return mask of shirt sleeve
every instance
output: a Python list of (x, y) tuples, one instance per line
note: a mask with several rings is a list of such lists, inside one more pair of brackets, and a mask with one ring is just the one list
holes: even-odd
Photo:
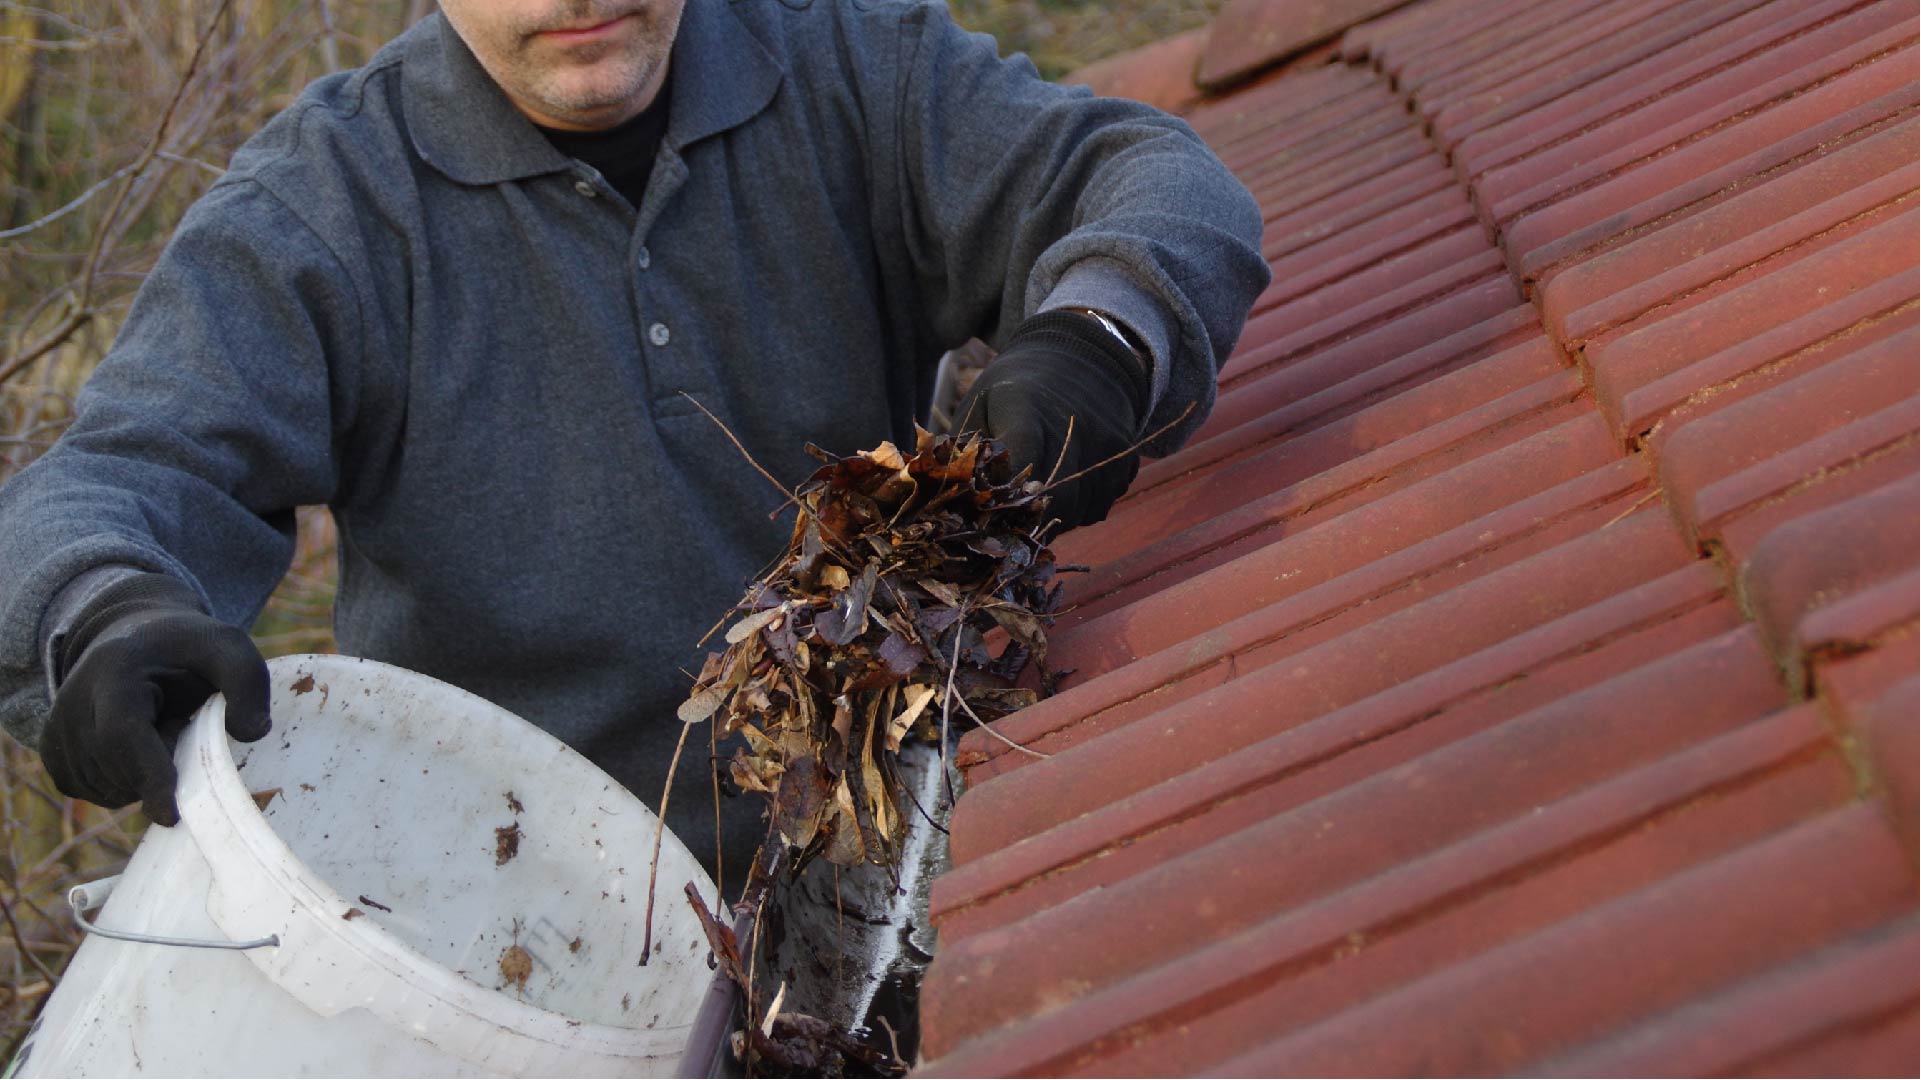
[(50, 702), (46, 647), (80, 594), (118, 571), (137, 570), (169, 574), (196, 589), (210, 614), (236, 625), (250, 625), (289, 564), (293, 551), (295, 506), (331, 502), (337, 482), (335, 445), (352, 418), (353, 387), (345, 376), (360, 348), (359, 306), (353, 284), (327, 247), (286, 206), (250, 180), (222, 181), (190, 210), (138, 294), (114, 345), (76, 399), (76, 419), (54, 447), (0, 489), (0, 724), (29, 745), (37, 745)]
[(1168, 428), (1146, 448), (1160, 455), (1179, 447), (1212, 408), (1216, 375), (1237, 341), (1249, 309), (1271, 275), (1260, 253), (1261, 215), (1251, 195), (1185, 122), (1147, 105), (1044, 82), (1024, 56), (1002, 60), (992, 38), (956, 27), (943, 3), (898, 5), (900, 38), (893, 168), (904, 235), (925, 315), (951, 344), (975, 335), (996, 344), (1038, 309), (1072, 306), (1097, 308), (1123, 322), (1147, 344), (1153, 360), (1152, 409), (1142, 433)]

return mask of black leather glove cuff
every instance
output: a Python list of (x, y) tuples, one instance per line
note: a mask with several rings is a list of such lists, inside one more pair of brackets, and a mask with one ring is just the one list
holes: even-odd
[(1070, 311), (1056, 310), (1037, 314), (1024, 321), (1009, 339), (996, 360), (1043, 350), (1078, 362), (1090, 371), (1107, 373), (1124, 388), (1133, 407), (1136, 429), (1144, 421), (1151, 393), (1151, 374), (1146, 365), (1149, 361), (1138, 355), (1092, 317)]
[(203, 614), (197, 595), (188, 586), (164, 574), (142, 573), (111, 583), (86, 603), (56, 651), (55, 685), (63, 683), (89, 645), (108, 629), (126, 619), (145, 614), (174, 611)]
[(1140, 358), (1095, 318), (1070, 311), (1052, 311), (1029, 318), (1012, 334), (999, 356), (987, 366), (959, 407), (961, 429), (981, 429), (1004, 445), (1017, 468), (1032, 468), (1031, 479), (1049, 484), (1050, 511), (1066, 529), (1102, 520), (1139, 471), (1138, 455), (1129, 452), (1142, 426), (1150, 397), (1150, 374)]

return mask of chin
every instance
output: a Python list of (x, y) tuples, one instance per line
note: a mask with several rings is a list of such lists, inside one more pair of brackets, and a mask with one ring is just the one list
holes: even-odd
[(590, 120), (637, 111), (633, 105), (646, 90), (649, 80), (645, 71), (637, 73), (623, 72), (616, 76), (586, 79), (571, 79), (544, 86), (536, 98), (544, 103), (549, 111), (558, 116)]

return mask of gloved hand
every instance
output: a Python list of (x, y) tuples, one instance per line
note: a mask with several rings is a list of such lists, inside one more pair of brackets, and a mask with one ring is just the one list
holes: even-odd
[(1051, 513), (1067, 529), (1103, 520), (1138, 472), (1138, 453), (1124, 453), (1135, 442), (1149, 402), (1150, 386), (1147, 363), (1097, 321), (1085, 314), (1056, 310), (1035, 315), (1019, 327), (996, 358), (988, 364), (958, 408), (960, 430), (978, 430), (1001, 441), (1017, 466), (1032, 465), (1032, 478), (1045, 482), (1051, 474), (1065, 478), (1120, 453), (1122, 457), (1051, 491)]
[(225, 725), (230, 736), (247, 743), (264, 737), (270, 728), (268, 671), (259, 652), (245, 632), (202, 613), (192, 590), (164, 574), (141, 574), (110, 584), (88, 603), (55, 657), (57, 688), (39, 750), (45, 767), (62, 794), (114, 808), (140, 799), (148, 819), (169, 827), (180, 820), (174, 793), (177, 777), (171, 750), (188, 718), (215, 691), (227, 697)]

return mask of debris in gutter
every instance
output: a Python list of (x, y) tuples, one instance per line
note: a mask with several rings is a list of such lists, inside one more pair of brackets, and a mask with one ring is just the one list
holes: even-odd
[[(709, 655), (679, 716), (689, 726), (712, 720), (719, 736), (740, 735), (746, 744), (724, 765), (733, 784), (766, 800), (767, 834), (737, 912), (754, 915), (745, 943), (688, 888), (720, 970), (741, 988), (747, 1011), (731, 1041), (749, 1075), (901, 1075), (906, 1068), (891, 1024), (883, 1037), (863, 1015), (874, 997), (871, 988), (853, 1016), (789, 995), (786, 1010), (761, 1008), (774, 967), (787, 933), (783, 909), (810, 864), (884, 876), (877, 882), (890, 898), (903, 895), (903, 845), (910, 820), (936, 833), (954, 793), (944, 749), (918, 794), (905, 776), (900, 752), (917, 742), (945, 749), (956, 724), (985, 725), (1050, 693), (1059, 675), (1046, 669), (1046, 633), (1060, 604), (1059, 568), (1044, 540), (1054, 523), (1047, 515), (1049, 487), (984, 436), (918, 434), (911, 454), (890, 443), (844, 458), (808, 447), (825, 465), (788, 498), (800, 509), (787, 550), (724, 620), (726, 649)], [(1016, 683), (1031, 664), (1039, 687)], [(904, 939), (913, 926), (884, 924)], [(819, 942), (816, 953), (833, 953), (837, 942)], [(843, 895), (835, 876), (830, 895)]]
[[(796, 874), (817, 856), (846, 868), (866, 863), (898, 867), (903, 818), (928, 809), (903, 798), (897, 758), (905, 738), (936, 742), (959, 719), (983, 725), (1038, 699), (1038, 691), (1014, 683), (1029, 662), (1040, 666), (1043, 687), (1054, 681), (1044, 667), (1047, 629), (1061, 599), (1054, 557), (1041, 538), (1049, 523), (1045, 490), (991, 441), (975, 434), (952, 438), (920, 431), (911, 456), (890, 443), (843, 459), (809, 447), (825, 464), (794, 496), (801, 510), (787, 552), (738, 604), (724, 652), (710, 654), (679, 717), (688, 724), (714, 719), (723, 735), (741, 734), (747, 743), (727, 765), (733, 783), (769, 802), (767, 845), (792, 851), (787, 867)], [(996, 655), (989, 641), (1003, 634), (1009, 643)]]

